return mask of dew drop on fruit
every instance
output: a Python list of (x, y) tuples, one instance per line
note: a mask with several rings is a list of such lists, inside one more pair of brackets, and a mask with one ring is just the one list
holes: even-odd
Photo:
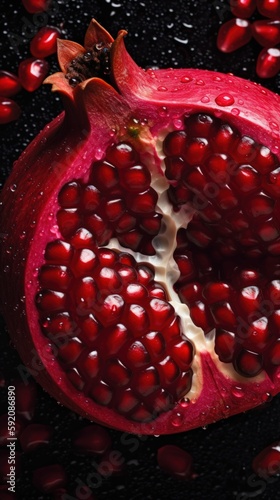
[(159, 108), (159, 116), (162, 117), (168, 116), (168, 111), (166, 106), (163, 106)]
[(232, 95), (228, 93), (221, 93), (215, 98), (215, 102), (220, 106), (224, 107), (228, 106), (233, 105), (235, 101)]
[(244, 392), (242, 388), (237, 386), (235, 386), (234, 388), (233, 386), (232, 392), (231, 390), (233, 396), (237, 398), (242, 398), (244, 396)]
[(204, 96), (201, 98), (201, 102), (204, 103), (209, 103), (210, 101), (210, 100), (208, 96)]
[(178, 119), (174, 119), (173, 124), (175, 129), (180, 130), (182, 128), (183, 124), (182, 120), (177, 118)]
[(16, 184), (12, 184), (10, 187), (10, 191), (13, 192), (15, 192), (17, 188), (17, 185)]
[(196, 80), (196, 85), (200, 86), (204, 86), (205, 84), (204, 80), (200, 79)]
[(182, 425), (183, 421), (183, 415), (179, 412), (175, 414), (172, 418), (171, 422), (174, 427), (178, 427)]
[(167, 87), (163, 86), (160, 86), (156, 89), (161, 92), (166, 92), (168, 90)]
[(182, 77), (180, 81), (182, 82), (180, 83), (188, 83), (192, 81), (192, 78), (188, 77), (189, 76), (186, 76)]
[(240, 114), (240, 110), (237, 108), (232, 108), (231, 113), (233, 114), (231, 115), (238, 116)]

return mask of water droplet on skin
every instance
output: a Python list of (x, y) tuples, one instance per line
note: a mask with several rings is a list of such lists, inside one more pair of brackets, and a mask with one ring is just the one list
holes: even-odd
[(279, 129), (279, 125), (275, 122), (270, 122), (269, 124), (271, 128), (271, 129), (275, 129), (278, 130)]
[(17, 185), (16, 184), (12, 184), (10, 187), (10, 191), (13, 192), (15, 192), (17, 188)]
[(183, 127), (183, 123), (181, 119), (174, 119), (173, 124), (176, 129), (181, 129)]
[(163, 92), (167, 91), (168, 89), (164, 86), (159, 86), (157, 89), (158, 91)]
[(279, 147), (278, 145), (274, 145), (271, 147), (271, 151), (275, 154), (278, 154), (279, 152)]
[(190, 400), (188, 398), (180, 402), (180, 406), (183, 408), (187, 408), (190, 404)]
[(216, 76), (212, 79), (217, 82), (221, 82), (222, 80), (222, 78), (218, 76)]
[(180, 81), (182, 82), (180, 83), (188, 83), (192, 81), (192, 78), (188, 77), (189, 76), (186, 76), (182, 77)]
[(168, 111), (166, 106), (161, 106), (163, 107), (159, 108), (159, 116), (162, 117), (168, 116)]
[(239, 105), (243, 105), (244, 103), (245, 102), (241, 99), (238, 99), (238, 103)]
[(240, 398), (244, 397), (244, 392), (242, 388), (237, 386), (233, 388), (232, 389), (232, 395), (236, 397), (236, 398)]
[(172, 418), (171, 422), (174, 427), (178, 427), (182, 425), (183, 421), (183, 417), (181, 413), (176, 413)]
[(201, 98), (201, 102), (204, 103), (209, 103), (210, 102), (210, 98), (207, 96), (205, 96)]
[(240, 114), (240, 110), (237, 108), (232, 108), (231, 112), (234, 116), (238, 116)]
[(220, 106), (224, 107), (232, 105), (235, 101), (232, 95), (227, 93), (221, 93), (223, 94), (219, 94), (215, 99), (215, 102)]
[(99, 147), (96, 151), (96, 152), (95, 156), (97, 160), (101, 160), (103, 155), (103, 152)]
[(196, 81), (196, 85), (200, 86), (204, 86), (205, 84), (204, 80), (200, 79)]

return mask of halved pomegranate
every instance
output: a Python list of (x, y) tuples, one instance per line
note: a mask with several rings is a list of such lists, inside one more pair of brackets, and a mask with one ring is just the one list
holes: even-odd
[(123, 30), (114, 40), (94, 19), (86, 34), (84, 47), (71, 41), (58, 40), (61, 72), (46, 79), (63, 98), (66, 110), (43, 130), (17, 161), (2, 194), (1, 231), (3, 242), (1, 252), (1, 287), (2, 307), (13, 342), (33, 375), (57, 400), (91, 420), (129, 432), (152, 434), (174, 433), (204, 425), (259, 405), (280, 391), (280, 233), (279, 96), (255, 84), (230, 75), (194, 69), (144, 70), (136, 65), (125, 49)]

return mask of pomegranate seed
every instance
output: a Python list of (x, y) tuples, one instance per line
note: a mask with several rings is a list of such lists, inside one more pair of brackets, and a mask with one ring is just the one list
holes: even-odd
[(74, 449), (77, 453), (86, 454), (104, 454), (110, 447), (112, 443), (110, 435), (108, 431), (104, 428), (98, 425), (92, 424), (79, 429), (73, 436), (72, 441)]
[(40, 12), (45, 11), (48, 9), (51, 2), (51, 0), (22, 0), (23, 5), (26, 10), (30, 13), (32, 14)]
[(23, 88), (30, 92), (32, 92), (39, 88), (46, 76), (49, 70), (49, 65), (47, 61), (40, 59), (32, 58), (24, 60), (20, 63), (18, 72), (19, 76), (20, 82)]
[(259, 13), (266, 17), (268, 17), (274, 19), (279, 19), (280, 17), (280, 5), (279, 0), (257, 0), (257, 6)]
[(275, 76), (280, 70), (280, 50), (276, 48), (264, 48), (260, 53), (258, 57), (257, 62), (256, 71), (259, 77), (264, 78), (271, 78)]
[(215, 344), (215, 351), (218, 355), (220, 360), (223, 362), (227, 363), (232, 361), (235, 349), (235, 337), (234, 333), (228, 331), (223, 329), (217, 329), (216, 333)]
[(53, 431), (51, 427), (47, 425), (41, 424), (29, 424), (23, 431), (20, 435), (19, 442), (20, 440), (21, 447), (24, 452), (32, 452), (39, 447), (43, 445), (49, 444), (51, 438), (53, 433)]
[(53, 264), (57, 264), (66, 265), (71, 261), (73, 249), (69, 243), (62, 240), (56, 240), (48, 243), (46, 247), (45, 253), (45, 257), (46, 261), (48, 261)]
[(245, 45), (251, 40), (252, 36), (252, 31), (251, 24), (246, 20), (238, 18), (235, 18), (228, 21), (221, 26), (218, 33), (217, 41), (217, 45), (220, 50), (224, 52), (229, 53), (234, 51), (240, 48)]
[(252, 25), (252, 32), (254, 37), (261, 46), (268, 48), (273, 47), (280, 43), (280, 21), (261, 20), (255, 21)]
[(163, 143), (163, 151), (166, 156), (181, 156), (184, 154), (187, 144), (187, 135), (185, 131), (175, 131), (168, 134)]
[(10, 122), (14, 121), (18, 119), (21, 113), (21, 110), (17, 103), (11, 99), (10, 99), (6, 97), (1, 97), (0, 95), (0, 124), (6, 124)]
[(230, 0), (230, 5), (231, 11), (233, 15), (239, 18), (245, 19), (250, 17), (253, 13), (256, 7), (256, 0)]
[(6, 97), (10, 97), (18, 93), (21, 89), (21, 85), (19, 80), (17, 76), (14, 74), (7, 71), (0, 70), (0, 96)]
[(34, 487), (43, 493), (49, 493), (53, 492), (57, 489), (66, 485), (67, 480), (65, 471), (63, 467), (58, 464), (54, 464), (36, 469), (33, 473), (33, 483)]
[(271, 477), (280, 475), (280, 446), (279, 442), (275, 442), (264, 449), (254, 458), (252, 465), (253, 471), (259, 476), (268, 480)]
[(44, 58), (56, 53), (57, 47), (57, 40), (61, 35), (61, 31), (57, 28), (50, 26), (45, 26), (39, 30), (32, 40), (30, 44), (30, 51), (33, 57), (40, 59), (44, 59)]
[(121, 142), (112, 146), (107, 152), (107, 160), (117, 167), (121, 169), (130, 167), (138, 161), (138, 155), (134, 148), (128, 143)]
[(193, 461), (192, 457), (189, 453), (175, 445), (166, 445), (158, 449), (157, 455), (157, 459), (159, 467), (167, 474), (182, 480), (187, 480), (193, 478)]
[(250, 351), (245, 350), (241, 350), (236, 359), (235, 360), (235, 365), (237, 372), (244, 376), (250, 377), (255, 376), (261, 372), (263, 364), (262, 356), (260, 354)]

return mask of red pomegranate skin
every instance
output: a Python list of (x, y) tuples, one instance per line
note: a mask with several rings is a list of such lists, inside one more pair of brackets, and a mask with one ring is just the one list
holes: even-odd
[[(115, 41), (93, 20), (85, 38), (85, 48), (70, 41), (59, 41), (59, 60), (62, 72), (48, 78), (47, 82), (60, 92), (66, 110), (51, 122), (31, 143), (16, 163), (1, 195), (1, 232), (3, 240), (1, 252), (1, 306), (15, 346), (34, 377), (56, 400), (95, 422), (129, 432), (140, 434), (165, 434), (179, 432), (198, 427), (249, 409), (263, 403), (264, 394), (276, 395), (280, 389), (279, 355), (274, 365), (268, 362), (253, 376), (243, 376), (229, 363), (222, 363), (212, 348), (208, 350), (191, 335), (191, 342), (194, 348), (191, 389), (187, 391), (186, 398), (179, 398), (167, 411), (159, 411), (156, 416), (148, 421), (140, 412), (139, 420), (132, 420), (105, 404), (101, 405), (85, 394), (74, 371), (75, 387), (65, 372), (65, 367), (57, 358), (55, 350), (39, 327), (39, 313), (34, 300), (39, 290), (38, 271), (44, 263), (44, 253), (48, 243), (61, 237), (56, 216), (59, 208), (58, 197), (62, 187), (76, 179), (87, 183), (90, 176), (92, 163), (100, 161), (113, 142), (128, 141), (140, 153), (142, 162), (151, 165), (151, 171), (159, 180), (164, 179), (161, 163), (161, 153), (157, 150), (158, 138), (162, 141), (171, 130), (175, 130), (182, 117), (202, 113), (216, 118), (236, 128), (242, 136), (249, 136), (257, 143), (265, 145), (279, 159), (279, 96), (254, 83), (230, 75), (198, 69), (180, 69), (144, 70), (138, 67), (127, 52), (124, 43), (125, 32), (121, 31)], [(98, 76), (76, 81), (80, 76), (70, 63), (100, 41), (106, 47), (110, 46), (110, 84)], [(255, 369), (254, 360), (249, 357), (248, 372)], [(189, 331), (186, 330), (184, 339), (188, 339)], [(139, 388), (148, 391), (150, 386), (145, 386)], [(247, 363), (247, 354), (241, 361)], [(75, 354), (69, 347), (71, 357)]]

